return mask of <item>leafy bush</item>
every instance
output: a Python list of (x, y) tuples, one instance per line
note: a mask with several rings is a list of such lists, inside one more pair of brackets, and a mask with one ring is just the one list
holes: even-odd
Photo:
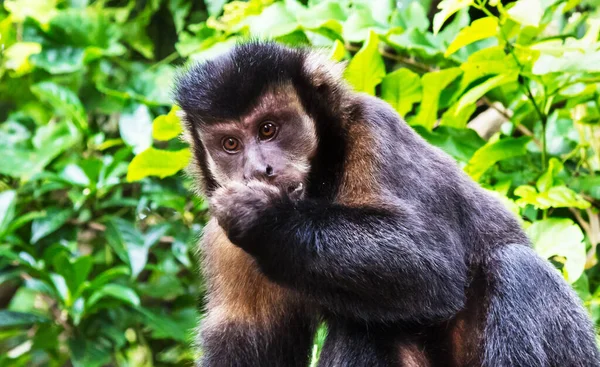
[[(345, 77), (356, 90), (378, 95), (392, 105), (425, 139), (452, 155), (470, 176), (500, 198), (523, 222), (539, 254), (551, 260), (578, 292), (596, 323), (600, 322), (600, 267), (597, 254), (600, 230), (600, 13), (593, 0), (454, 0), (434, 1), (392, 0), (222, 1), (149, 0), (109, 1), (4, 0), (0, 12), (0, 224), (0, 365), (20, 366), (185, 365), (193, 359), (192, 329), (201, 317), (203, 286), (194, 264), (193, 248), (206, 217), (206, 203), (189, 192), (190, 179), (178, 173), (188, 162), (190, 151), (177, 137), (181, 128), (169, 95), (176, 66), (216, 56), (247, 36), (272, 38), (284, 43), (310, 45), (347, 64)], [(321, 332), (315, 346), (315, 356), (324, 336)]]

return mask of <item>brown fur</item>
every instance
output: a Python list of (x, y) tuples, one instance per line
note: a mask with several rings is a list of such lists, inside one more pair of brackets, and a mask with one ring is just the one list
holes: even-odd
[(271, 321), (286, 314), (287, 308), (298, 303), (296, 295), (284, 289), (267, 279), (258, 269), (252, 257), (229, 241), (224, 232), (213, 219), (206, 226), (201, 244), (203, 255), (203, 270), (208, 281), (209, 290), (207, 303), (208, 319), (215, 319), (221, 322), (226, 321), (231, 322), (254, 323), (267, 326)]
[(350, 148), (345, 162), (343, 178), (339, 190), (337, 198), (338, 203), (350, 206), (371, 205), (374, 200), (378, 200), (379, 194), (379, 185), (375, 178), (376, 173), (374, 167), (376, 159), (371, 148), (375, 144), (367, 127), (360, 124), (353, 124), (349, 127), (348, 136), (348, 143)]
[(349, 206), (357, 206), (384, 207), (387, 205), (382, 199), (382, 190), (378, 180), (378, 160), (375, 150), (371, 149), (378, 144), (370, 129), (361, 122), (351, 124), (348, 124), (348, 151), (344, 166), (343, 175), (336, 201), (341, 204)]
[(398, 346), (398, 351), (399, 359), (401, 367), (432, 367), (428, 356), (419, 344), (415, 342), (412, 343), (403, 343)]
[(453, 358), (453, 362), (455, 366), (477, 366), (481, 365), (480, 357), (482, 354), (482, 340), (483, 330), (485, 323), (485, 315), (487, 307), (485, 300), (485, 285), (483, 281), (479, 279), (474, 281), (467, 294), (467, 302), (464, 309), (457, 314), (449, 323), (448, 338), (449, 349)]

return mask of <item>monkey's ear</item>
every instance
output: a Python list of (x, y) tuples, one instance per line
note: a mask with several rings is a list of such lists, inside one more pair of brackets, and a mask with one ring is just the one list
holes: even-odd
[(319, 87), (323, 85), (340, 85), (344, 84), (343, 79), (343, 73), (346, 66), (346, 62), (336, 62), (332, 60), (323, 52), (316, 51), (310, 51), (307, 55), (304, 62), (304, 70), (315, 87)]
[(182, 128), (182, 133), (180, 137), (181, 140), (191, 146), (193, 146), (193, 141), (191, 133), (189, 130), (191, 127), (190, 123), (188, 119), (187, 115), (184, 110), (180, 109), (178, 109), (175, 113), (176, 115), (180, 120)]

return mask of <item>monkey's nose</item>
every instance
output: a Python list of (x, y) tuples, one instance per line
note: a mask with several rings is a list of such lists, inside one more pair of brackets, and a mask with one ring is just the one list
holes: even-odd
[(262, 166), (260, 165), (256, 165), (245, 172), (243, 176), (244, 180), (255, 179), (273, 179), (276, 175), (273, 166), (269, 165)]

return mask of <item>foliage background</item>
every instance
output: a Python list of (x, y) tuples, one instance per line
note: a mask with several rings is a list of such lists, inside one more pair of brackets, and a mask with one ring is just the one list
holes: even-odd
[[(177, 137), (181, 129), (169, 96), (176, 67), (215, 56), (247, 36), (268, 37), (288, 44), (307, 44), (321, 49), (333, 59), (348, 61), (346, 78), (355, 89), (383, 97), (427, 140), (452, 155), (470, 176), (499, 197), (523, 222), (540, 256), (550, 259), (576, 289), (596, 324), (600, 321), (600, 275), (597, 250), (600, 239), (600, 11), (596, 0), (448, 0), (440, 1), (386, 0), (307, 0), (193, 1), (177, 0), (3, 0), (0, 9), (0, 366), (151, 366), (190, 365), (193, 358), (192, 330), (201, 318), (203, 284), (195, 265), (194, 246), (206, 217), (206, 203), (189, 192), (190, 180), (179, 173), (189, 159), (188, 149)], [(321, 331), (315, 341), (315, 356), (325, 333)]]

